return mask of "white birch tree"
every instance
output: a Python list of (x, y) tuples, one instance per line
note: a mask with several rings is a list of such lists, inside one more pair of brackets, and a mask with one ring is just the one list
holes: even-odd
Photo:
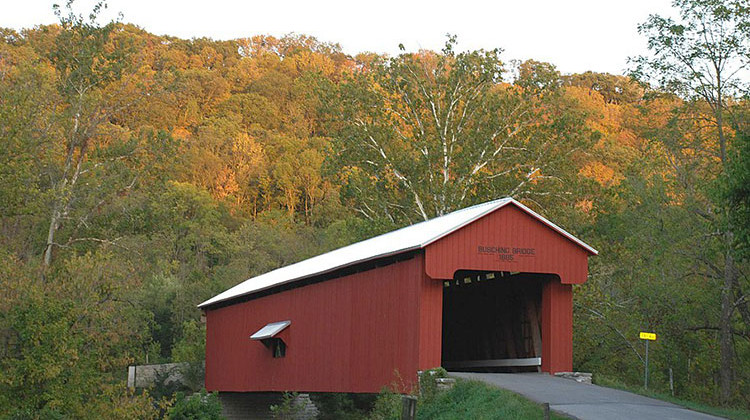
[[(132, 188), (136, 179), (132, 174), (123, 179), (122, 162), (134, 155), (136, 149), (132, 135), (113, 121), (117, 115), (148, 96), (148, 78), (139, 73), (138, 62), (134, 58), (135, 47), (124, 40), (116, 40), (117, 21), (102, 26), (96, 20), (105, 3), (98, 3), (87, 18), (73, 12), (73, 1), (69, 1), (64, 9), (54, 6), (60, 21), (59, 33), (54, 37), (54, 44), (47, 54), (58, 75), (56, 105), (53, 124), (59, 127), (59, 137), (51, 136), (44, 140), (52, 151), (49, 165), (44, 168), (49, 198), (49, 217), (43, 256), (44, 266), (50, 266), (55, 248), (66, 247), (78, 242), (110, 243), (111, 238), (77, 236), (76, 232), (85, 228), (92, 213), (114, 195), (114, 191)], [(64, 224), (69, 227), (65, 240), (59, 240), (59, 231)]]
[(575, 173), (567, 170), (582, 146), (590, 140), (580, 117), (562, 97), (560, 75), (551, 65), (530, 61), (520, 65), (517, 79), (512, 83), (502, 81), (506, 69), (500, 58), (500, 50), (455, 52), (456, 37), (450, 37), (441, 53), (427, 51), (371, 61), (342, 87), (341, 129), (338, 139), (340, 164), (348, 170), (346, 188), (359, 213), (368, 218), (414, 221), (441, 215), (476, 202), (506, 196), (533, 199), (546, 195), (569, 193), (572, 187), (566, 178)]

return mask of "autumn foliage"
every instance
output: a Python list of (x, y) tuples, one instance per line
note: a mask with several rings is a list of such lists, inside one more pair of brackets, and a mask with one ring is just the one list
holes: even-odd
[[(750, 264), (723, 232), (748, 222), (729, 217), (721, 197), (743, 163), (724, 165), (721, 158), (739, 161), (746, 139), (748, 101), (736, 94), (723, 105), (737, 116), (725, 124), (719, 144), (714, 110), (706, 100), (651, 87), (626, 76), (592, 73), (563, 75), (549, 62), (505, 63), (500, 50), (460, 52), (451, 37), (442, 51), (422, 51), (389, 57), (374, 54), (346, 55), (339, 46), (301, 35), (263, 36), (224, 41), (156, 36), (132, 25), (115, 22), (105, 25), (61, 12), (61, 24), (20, 31), (0, 30), (0, 416), (148, 418), (163, 414), (171, 401), (124, 389), (126, 365), (178, 360), (200, 364), (203, 353), (198, 303), (247, 278), (369, 236), (509, 194), (600, 248), (587, 283), (576, 289), (575, 368), (638, 384), (642, 366), (638, 330), (654, 330), (662, 337), (652, 355), (653, 387), (667, 391), (669, 368), (674, 371), (676, 393), (684, 398), (746, 406), (750, 403)], [(732, 375), (729, 385), (719, 377), (718, 334), (721, 319), (730, 323)], [(737, 268), (728, 292), (736, 303), (728, 321), (718, 299), (729, 254)]]

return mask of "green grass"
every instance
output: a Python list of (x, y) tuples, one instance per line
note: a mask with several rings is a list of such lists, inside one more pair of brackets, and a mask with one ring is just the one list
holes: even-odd
[[(542, 419), (543, 413), (541, 406), (517, 394), (476, 381), (458, 379), (455, 386), (451, 390), (436, 393), (434, 397), (421, 402), (417, 411), (417, 418), (421, 420), (442, 420), (465, 419), (480, 420), (503, 419)], [(552, 412), (551, 419), (565, 419), (569, 418)]]
[(693, 401), (685, 400), (666, 394), (656, 392), (639, 387), (629, 386), (624, 383), (611, 378), (598, 375), (594, 375), (594, 383), (598, 385), (630, 392), (665, 401), (688, 408), (689, 409), (717, 416), (724, 417), (735, 420), (746, 420), (750, 419), (750, 410), (738, 408), (717, 407)]

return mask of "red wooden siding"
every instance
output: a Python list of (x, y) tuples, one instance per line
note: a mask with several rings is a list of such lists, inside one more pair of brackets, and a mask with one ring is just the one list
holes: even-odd
[(425, 370), (441, 366), (442, 346), (442, 323), (443, 285), (441, 281), (435, 281), (422, 272), (421, 294), (419, 304), (420, 317), (419, 332), (419, 361), (418, 370)]
[[(414, 382), (420, 361), (419, 349), (423, 346), (440, 357), (440, 308), (420, 313), (419, 298), (431, 288), (424, 286), (423, 255), (418, 254), (415, 258), (386, 266), (270, 295), (249, 301), (207, 311), (206, 388), (211, 391), (299, 391), (322, 392), (379, 392), (383, 386), (395, 382), (395, 369), (408, 384)], [(283, 333), (288, 345), (285, 358), (273, 359), (270, 351), (259, 342), (249, 339), (250, 335), (268, 323), (287, 319), (293, 322)], [(420, 321), (432, 326), (437, 323), (438, 340), (428, 334), (418, 334)]]
[[(427, 274), (434, 279), (451, 279), (457, 269), (520, 272), (557, 274), (565, 284), (579, 284), (585, 282), (588, 272), (587, 258), (589, 254), (586, 250), (513, 205), (507, 205), (462, 228), (426, 247), (425, 252)], [(509, 253), (481, 253), (477, 250), (481, 247), (501, 247), (509, 249)], [(513, 249), (534, 249), (534, 256), (524, 256), (520, 254), (514, 254)], [(501, 254), (504, 258), (513, 257), (510, 261), (501, 259)]]
[(551, 373), (572, 371), (572, 325), (573, 321), (572, 286), (568, 284), (563, 284), (556, 280), (552, 280), (545, 283), (542, 294), (542, 371)]

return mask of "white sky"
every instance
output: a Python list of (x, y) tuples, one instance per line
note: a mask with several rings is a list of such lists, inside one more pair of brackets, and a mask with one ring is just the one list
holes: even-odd
[[(253, 1), (207, 0), (110, 0), (105, 19), (113, 18), (118, 11), (123, 13), (125, 22), (133, 23), (155, 34), (167, 34), (183, 38), (202, 37), (229, 39), (261, 34), (280, 36), (292, 32), (312, 35), (323, 41), (339, 43), (347, 54), (370, 51), (395, 55), (401, 42), (409, 52), (424, 48), (439, 50), (444, 43), (446, 33), (458, 35), (458, 49), (504, 48), (503, 60), (531, 58), (555, 64), (562, 73), (582, 72), (587, 70), (622, 74), (627, 67), (627, 57), (647, 52), (645, 41), (637, 32), (637, 24), (643, 22), (649, 14), (675, 15), (669, 0), (562, 0), (430, 1), (386, 0), (362, 2), (325, 0)], [(66, 0), (0, 0), (0, 26), (17, 29), (56, 22), (51, 5)], [(75, 9), (86, 14), (94, 0), (78, 0)]]

